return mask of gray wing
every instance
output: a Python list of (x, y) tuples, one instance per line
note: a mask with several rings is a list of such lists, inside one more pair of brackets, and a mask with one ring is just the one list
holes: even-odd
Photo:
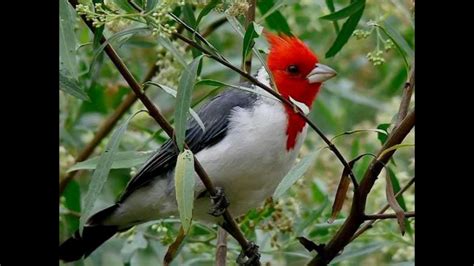
[[(198, 113), (206, 129), (204, 132), (194, 119), (189, 119), (187, 123), (186, 135), (185, 140), (192, 152), (196, 154), (203, 149), (214, 145), (224, 138), (227, 132), (229, 121), (229, 116), (232, 110), (237, 107), (244, 108), (250, 108), (258, 98), (257, 94), (235, 89), (230, 89), (215, 97), (200, 109)], [(174, 142), (170, 139), (164, 143), (156, 153), (146, 162), (135, 176), (131, 180), (125, 189), (119, 200), (119, 203), (124, 201), (127, 197), (139, 188), (151, 183), (156, 178), (162, 176), (169, 171), (174, 169), (179, 152)]]

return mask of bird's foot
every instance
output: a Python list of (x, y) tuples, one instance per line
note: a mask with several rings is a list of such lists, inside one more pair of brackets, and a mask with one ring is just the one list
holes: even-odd
[(213, 205), (210, 209), (208, 213), (216, 217), (220, 216), (225, 212), (227, 208), (230, 204), (225, 195), (224, 190), (222, 187), (216, 187), (216, 194), (215, 196), (211, 196), (211, 199), (213, 203)]
[[(253, 242), (249, 242), (249, 245), (246, 251), (241, 251), (236, 261), (238, 265), (247, 266), (257, 266), (261, 265), (260, 262), (260, 255), (258, 251), (259, 247), (258, 245), (257, 245)], [(244, 258), (247, 257), (247, 259)]]

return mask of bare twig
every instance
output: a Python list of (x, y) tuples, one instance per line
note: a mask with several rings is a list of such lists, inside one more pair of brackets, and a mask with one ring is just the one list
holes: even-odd
[[(393, 213), (391, 214), (381, 214), (365, 215), (364, 219), (366, 220), (370, 220), (387, 219), (395, 219), (397, 218), (397, 214)], [(411, 212), (405, 212), (404, 215), (407, 218), (411, 217), (415, 217), (415, 212), (413, 211)]]
[(216, 266), (224, 266), (226, 265), (227, 245), (227, 233), (223, 228), (219, 227), (217, 234), (216, 254)]
[[(163, 116), (161, 113), (151, 101), (144, 93), (140, 84), (136, 80), (112, 46), (106, 41), (105, 37), (101, 37), (101, 43), (107, 43), (104, 50), (122, 76), (126, 81), (135, 94), (148, 111), (150, 116), (160, 125), (170, 138), (173, 138), (174, 134), (174, 129)], [(242, 250), (246, 252), (246, 255), (253, 255), (249, 241), (245, 237), (228, 210), (226, 210), (223, 215), (226, 222), (226, 227), (242, 247)], [(195, 170), (204, 185), (211, 196), (216, 196), (216, 189), (209, 177), (202, 167), (197, 158), (194, 158)], [(81, 16), (82, 19), (91, 30), (94, 31), (94, 27), (91, 22), (87, 20), (86, 16)], [(78, 4), (77, 0), (68, 0), (74, 8)], [(188, 150), (189, 148), (185, 143), (185, 146)]]
[[(367, 230), (371, 228), (372, 226), (376, 221), (377, 220), (371, 220), (363, 225), (353, 236), (351, 239), (352, 242), (355, 239)], [(402, 189), (395, 194), (395, 198), (397, 198), (401, 195), (409, 188), (413, 185), (415, 181), (415, 177), (413, 177)], [(388, 210), (390, 206), (391, 205), (387, 204), (376, 214), (382, 214), (387, 210)]]

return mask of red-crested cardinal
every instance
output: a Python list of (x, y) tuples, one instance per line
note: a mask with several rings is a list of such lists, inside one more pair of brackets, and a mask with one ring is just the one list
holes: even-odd
[[(264, 200), (272, 195), (277, 186), (293, 165), (307, 132), (306, 122), (292, 109), (258, 87), (252, 86), (260, 94), (236, 89), (229, 89), (215, 97), (202, 107), (198, 113), (205, 126), (205, 131), (193, 120), (189, 119), (186, 134), (186, 142), (212, 180), (215, 186), (223, 189), (230, 204), (227, 209), (235, 216), (243, 215), (250, 209), (258, 207)], [(93, 215), (87, 222), (81, 235), (77, 232), (60, 246), (60, 258), (65, 261), (74, 261), (88, 255), (114, 234), (128, 229), (135, 225), (149, 221), (179, 215), (176, 200), (174, 184), (174, 171), (179, 151), (170, 139), (148, 160), (128, 184), (120, 198), (115, 204)], [(297, 37), (264, 33), (270, 45), (267, 63), (280, 94), (286, 98), (310, 109), (323, 82), (335, 76), (336, 71), (318, 62), (318, 57)], [(207, 212), (214, 207), (200, 179), (196, 175), (195, 198), (193, 216), (194, 220), (217, 223), (223, 226), (223, 219)], [(270, 87), (268, 73), (262, 68), (255, 74), (259, 81)]]

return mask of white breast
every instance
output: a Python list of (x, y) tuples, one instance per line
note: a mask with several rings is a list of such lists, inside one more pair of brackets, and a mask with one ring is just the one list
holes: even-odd
[[(224, 187), (227, 196), (231, 203), (230, 208), (231, 213), (235, 215), (243, 214), (252, 208), (260, 206), (265, 199), (272, 195), (276, 187), (293, 165), (306, 133), (306, 126), (298, 137), (295, 148), (289, 151), (286, 150), (286, 140), (287, 116), (282, 104), (276, 101), (268, 99), (262, 99), (253, 110), (247, 109), (236, 109), (232, 116), (229, 130), (226, 137), (216, 145), (197, 154), (198, 158), (216, 186)], [(208, 198), (201, 200), (197, 200), (195, 206), (195, 216), (199, 219), (205, 219), (209, 217), (206, 213), (210, 206)], [(204, 189), (198, 177), (198, 190)]]

